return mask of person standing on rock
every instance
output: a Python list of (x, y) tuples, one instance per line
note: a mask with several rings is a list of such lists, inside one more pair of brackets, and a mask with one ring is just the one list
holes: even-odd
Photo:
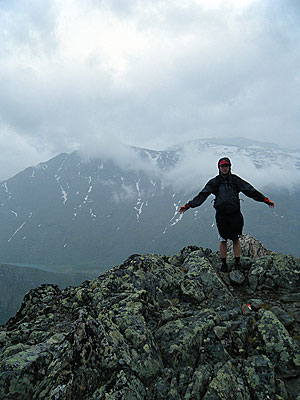
[(227, 239), (233, 240), (233, 250), (235, 258), (235, 269), (241, 269), (240, 259), (241, 247), (239, 238), (242, 234), (244, 222), (243, 216), (240, 210), (240, 204), (239, 193), (241, 192), (247, 196), (257, 201), (266, 203), (269, 207), (273, 208), (275, 204), (261, 193), (254, 188), (251, 184), (245, 181), (238, 176), (231, 173), (231, 162), (229, 158), (223, 157), (218, 162), (219, 175), (209, 180), (199, 194), (179, 209), (181, 215), (190, 208), (194, 208), (201, 205), (207, 198), (211, 194), (215, 195), (214, 203), (214, 207), (216, 211), (216, 222), (219, 234), (219, 249), (222, 262), (220, 272), (228, 272), (228, 266), (226, 261), (227, 253)]

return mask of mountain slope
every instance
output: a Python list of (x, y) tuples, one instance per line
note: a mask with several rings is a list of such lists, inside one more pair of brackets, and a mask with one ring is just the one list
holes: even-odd
[[(208, 179), (196, 167), (186, 171), (181, 169), (186, 155), (184, 149), (179, 148), (168, 151), (151, 151), (134, 147), (132, 151), (133, 162), (127, 164), (105, 158), (84, 161), (79, 153), (61, 154), (47, 162), (28, 168), (0, 185), (0, 246), (1, 262), (17, 263), (62, 264), (83, 264), (107, 269), (116, 264), (133, 252), (162, 252), (170, 254), (180, 247), (190, 243), (203, 243), (206, 247), (216, 248), (217, 240), (211, 197), (199, 208), (190, 211), (180, 218), (178, 208), (197, 193)], [(242, 204), (246, 219), (245, 232), (256, 236), (272, 250), (300, 255), (299, 232), (300, 217), (297, 206), (300, 192), (296, 190), (292, 192), (268, 186), (266, 194), (276, 202), (276, 208), (273, 213), (266, 206), (247, 199)], [(206, 140), (192, 144), (193, 149), (203, 157), (207, 154), (215, 156), (214, 165), (219, 155), (242, 156), (262, 171), (266, 164), (272, 163), (280, 165), (287, 161), (296, 168), (300, 166), (298, 153), (285, 152), (281, 149), (260, 147), (256, 143), (239, 141), (235, 144), (225, 145)], [(175, 185), (177, 177), (181, 179), (182, 185)]]
[(26, 267), (27, 268), (8, 265), (4, 265), (0, 264), (0, 325), (5, 323), (11, 317), (16, 313), (20, 306), (25, 294), (30, 290), (42, 284), (51, 283), (55, 284), (62, 288), (71, 285), (77, 285), (81, 283), (85, 280), (91, 278), (91, 275), (80, 273), (58, 273), (46, 271), (42, 271), (34, 268)]
[(289, 255), (271, 254), (253, 258), (256, 254), (266, 254), (266, 249), (258, 248), (257, 241), (247, 247), (248, 257), (243, 257), (244, 275), (236, 271), (226, 274), (218, 273), (218, 255), (206, 249), (190, 245), (174, 256), (152, 254), (132, 255), (122, 264), (93, 280), (78, 287), (71, 287), (61, 290), (56, 285), (43, 285), (27, 294), (17, 315), (0, 329), (0, 398), (26, 399), (101, 399), (147, 400), (171, 398), (176, 399), (230, 399), (234, 400), (299, 399), (300, 381), (300, 314), (299, 307), (300, 291), (300, 259)]

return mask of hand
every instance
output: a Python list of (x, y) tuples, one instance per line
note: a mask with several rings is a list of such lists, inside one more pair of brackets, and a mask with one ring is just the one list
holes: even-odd
[(180, 214), (182, 214), (190, 208), (190, 206), (188, 203), (183, 206), (181, 206), (179, 210)]
[(267, 198), (265, 198), (264, 201), (270, 208), (274, 208), (275, 205), (276, 204)]

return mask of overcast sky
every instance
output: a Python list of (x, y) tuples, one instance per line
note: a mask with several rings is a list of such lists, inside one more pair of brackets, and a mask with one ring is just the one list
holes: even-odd
[(120, 142), (155, 149), (164, 149), (174, 144), (198, 138), (240, 136), (275, 143), (292, 149), (300, 148), (300, 0), (84, 0), (0, 0), (0, 144), (1, 150), (0, 179), (6, 179), (26, 167), (47, 159), (61, 152), (69, 152), (75, 149), (110, 145)]

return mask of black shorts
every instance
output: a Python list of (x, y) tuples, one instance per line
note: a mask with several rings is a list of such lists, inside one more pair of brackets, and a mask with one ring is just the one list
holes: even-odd
[(244, 219), (243, 216), (239, 210), (238, 212), (231, 214), (223, 214), (217, 213), (216, 216), (216, 222), (219, 233), (222, 238), (227, 240), (228, 239), (234, 240), (238, 238), (242, 233), (244, 223)]

